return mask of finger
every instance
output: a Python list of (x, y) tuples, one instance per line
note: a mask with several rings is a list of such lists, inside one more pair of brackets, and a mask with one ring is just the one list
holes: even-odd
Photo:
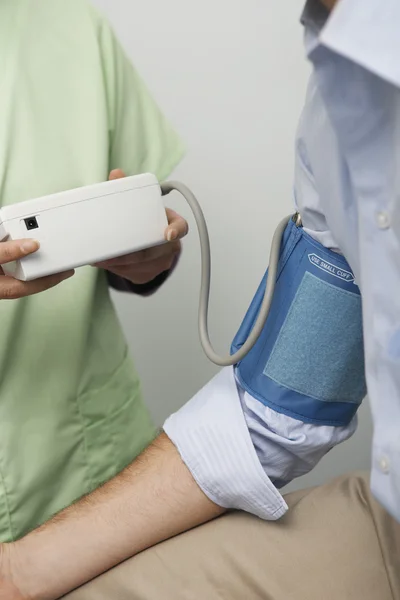
[(69, 271), (63, 273), (42, 278), (33, 281), (25, 282), (17, 280), (10, 276), (5, 276), (0, 278), (0, 299), (16, 299), (25, 297), (39, 293), (54, 287), (74, 275), (74, 271)]
[(167, 259), (174, 256), (180, 252), (181, 246), (180, 242), (176, 241), (169, 244), (163, 244), (159, 246), (153, 247), (137, 252), (98, 263), (94, 266), (102, 268), (109, 269), (117, 267), (140, 265), (141, 264), (147, 264), (164, 257)]
[(26, 256), (35, 252), (39, 249), (39, 244), (37, 241), (29, 239), (23, 239), (25, 240), (20, 240), (1, 242), (0, 245), (0, 264), (4, 264), (18, 260)]
[(188, 234), (189, 229), (187, 221), (181, 216), (172, 209), (167, 208), (166, 211), (169, 225), (168, 225), (165, 236), (168, 241), (178, 240), (184, 237)]
[(109, 176), (109, 180), (114, 180), (122, 178), (126, 177), (125, 176), (124, 172), (120, 169), (115, 169), (111, 171)]

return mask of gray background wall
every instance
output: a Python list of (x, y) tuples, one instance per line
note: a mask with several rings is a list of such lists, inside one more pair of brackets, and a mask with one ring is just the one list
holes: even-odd
[[(188, 149), (185, 159), (174, 175), (191, 186), (200, 199), (209, 225), (213, 254), (213, 274), (210, 324), (214, 345), (221, 351), (226, 351), (267, 265), (270, 242), (277, 222), (292, 209), (291, 195), (293, 164), (293, 139), (304, 96), (309, 67), (304, 57), (299, 19), (302, 3), (296, 0), (204, 0), (197, 2), (180, 0), (95, 0), (95, 4), (108, 16), (134, 63), (157, 99), (184, 139)], [(188, 400), (217, 372), (203, 355), (197, 336), (197, 309), (200, 269), (198, 240), (193, 220), (184, 202), (176, 198), (169, 204), (188, 218), (193, 230), (185, 242), (180, 267), (169, 283), (155, 297), (143, 299), (115, 295), (115, 301), (141, 376), (148, 405), (158, 423)], [(359, 431), (353, 439), (329, 454), (313, 473), (290, 486), (313, 485), (344, 471), (369, 467), (372, 430), (368, 402), (360, 412)]]

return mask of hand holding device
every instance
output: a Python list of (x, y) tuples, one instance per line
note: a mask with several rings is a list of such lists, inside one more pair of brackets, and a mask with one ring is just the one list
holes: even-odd
[[(50, 195), (5, 207), (0, 210), (0, 239), (2, 243), (34, 236), (41, 246), (39, 251), (15, 256), (2, 262), (4, 275), (23, 281), (37, 281), (47, 276), (70, 271), (80, 266), (93, 264), (109, 270), (137, 284), (146, 283), (170, 268), (180, 250), (179, 239), (186, 235), (188, 229), (186, 221), (172, 210), (165, 209), (158, 180), (152, 175), (147, 174), (126, 178), (121, 170), (111, 172), (109, 181)], [(6, 297), (19, 297), (14, 290), (16, 283)], [(44, 282), (32, 286), (39, 291)], [(57, 276), (56, 283), (62, 280), (64, 276)]]
[[(98, 263), (95, 266), (105, 269), (138, 285), (145, 284), (154, 279), (162, 273), (171, 269), (177, 256), (181, 250), (181, 246), (180, 239), (187, 235), (188, 231), (188, 225), (185, 219), (172, 210), (167, 208), (166, 213), (168, 222), (168, 226), (165, 231), (165, 238), (169, 243), (149, 248), (123, 256), (106, 261)], [(110, 172), (110, 180), (119, 179), (125, 177), (124, 173), (119, 169)]]
[(32, 239), (23, 239), (19, 240), (0, 242), (0, 299), (16, 299), (39, 293), (51, 288), (57, 285), (74, 274), (74, 270), (41, 278), (28, 282), (20, 281), (9, 275), (6, 275), (1, 265), (5, 266), (10, 263), (24, 258), (36, 252), (39, 248), (39, 243)]

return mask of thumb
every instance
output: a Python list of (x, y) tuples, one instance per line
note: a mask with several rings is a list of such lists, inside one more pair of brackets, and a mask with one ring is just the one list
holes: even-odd
[(109, 179), (110, 181), (118, 179), (123, 178), (125, 177), (125, 173), (120, 169), (115, 169), (110, 172)]
[(39, 244), (36, 240), (26, 239), (21, 240), (9, 241), (0, 243), (0, 264), (4, 264), (16, 261), (26, 256), (35, 252), (39, 249)]

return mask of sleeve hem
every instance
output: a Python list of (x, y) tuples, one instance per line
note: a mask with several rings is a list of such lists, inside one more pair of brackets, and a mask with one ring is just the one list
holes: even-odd
[(216, 504), (225, 508), (244, 510), (266, 520), (277, 520), (286, 513), (287, 506), (283, 498), (266, 474), (259, 460), (249, 433), (243, 413), (232, 368), (224, 370), (206, 386), (185, 406), (166, 421), (164, 425), (165, 432), (177, 448), (183, 460), (201, 489)]

